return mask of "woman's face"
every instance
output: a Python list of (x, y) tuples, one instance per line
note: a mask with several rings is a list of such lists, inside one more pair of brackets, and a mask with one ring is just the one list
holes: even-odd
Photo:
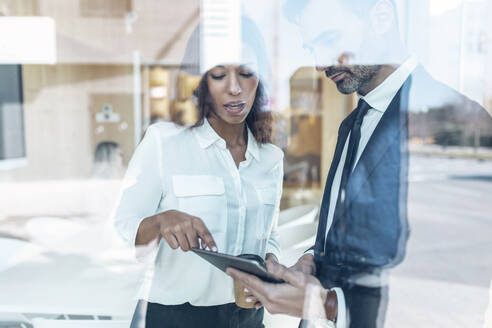
[(254, 102), (259, 80), (256, 74), (250, 69), (242, 65), (220, 65), (214, 67), (208, 71), (207, 78), (207, 83), (213, 106), (213, 112), (222, 120), (230, 124), (238, 124), (244, 122), (252, 107)]

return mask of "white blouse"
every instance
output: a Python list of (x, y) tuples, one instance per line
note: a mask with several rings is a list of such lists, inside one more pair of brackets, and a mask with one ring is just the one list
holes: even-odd
[[(149, 127), (144, 138), (134, 153), (125, 176), (121, 198), (114, 217), (115, 227), (128, 244), (134, 247), (138, 227), (143, 219), (166, 210), (175, 209), (201, 218), (209, 229), (217, 245), (219, 252), (235, 255), (250, 253), (264, 257), (266, 253), (274, 253), (278, 258), (280, 250), (278, 239), (277, 225), (283, 178), (283, 151), (271, 144), (259, 145), (249, 129), (246, 159), (237, 168), (225, 142), (206, 121), (201, 127), (180, 129), (170, 133), (170, 123), (158, 123)], [(234, 301), (232, 278), (191, 252), (184, 252), (180, 249), (174, 250), (161, 238), (155, 259), (146, 271), (138, 298), (166, 305), (181, 304), (187, 302), (199, 306), (219, 305)]]

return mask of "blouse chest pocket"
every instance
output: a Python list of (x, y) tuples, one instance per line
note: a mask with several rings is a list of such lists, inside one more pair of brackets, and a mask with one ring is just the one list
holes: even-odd
[(268, 238), (271, 232), (273, 226), (276, 207), (277, 190), (273, 187), (267, 187), (261, 188), (260, 186), (257, 190), (260, 206), (258, 213), (257, 222), (257, 238), (263, 239)]
[(226, 228), (227, 208), (227, 202), (225, 194), (224, 180), (220, 177), (208, 175), (174, 175), (172, 178), (173, 190), (177, 200), (179, 210), (186, 213), (201, 218), (211, 233), (225, 232)]

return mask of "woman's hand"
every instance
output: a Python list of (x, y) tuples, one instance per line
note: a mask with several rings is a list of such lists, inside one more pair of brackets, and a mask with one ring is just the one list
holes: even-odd
[(165, 239), (172, 249), (180, 248), (186, 252), (193, 248), (198, 248), (200, 245), (202, 249), (206, 247), (215, 252), (217, 251), (216, 244), (211, 234), (205, 224), (200, 218), (175, 210), (170, 210), (156, 215), (156, 220), (158, 223), (160, 236)]
[[(254, 295), (246, 288), (244, 288), (244, 290), (246, 298), (246, 302), (255, 304), (255, 308), (259, 309), (262, 305)], [(267, 266), (268, 266), (272, 265), (268, 263), (273, 263), (278, 264), (278, 260), (276, 256), (275, 255), (271, 253), (267, 253), (265, 259)]]

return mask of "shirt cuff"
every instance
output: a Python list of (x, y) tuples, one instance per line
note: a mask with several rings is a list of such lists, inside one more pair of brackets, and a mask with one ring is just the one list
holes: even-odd
[(146, 245), (136, 246), (135, 244), (138, 231), (140, 225), (145, 218), (139, 218), (137, 219), (117, 220), (115, 223), (116, 230), (118, 231), (127, 245), (133, 250), (134, 256), (139, 262), (144, 263), (148, 263), (153, 261), (156, 257), (159, 244), (159, 241), (156, 239), (152, 241)]
[(124, 241), (129, 247), (134, 248), (135, 246), (136, 237), (138, 232), (139, 227), (141, 223), (145, 218), (122, 218), (116, 217), (114, 222), (114, 226)]
[(336, 328), (346, 328), (346, 306), (344, 294), (341, 288), (337, 287), (331, 289), (331, 291), (333, 291), (336, 293), (338, 306), (337, 311)]
[(148, 264), (154, 263), (155, 259), (156, 259), (159, 247), (159, 243), (158, 239), (155, 239), (146, 245), (135, 246), (134, 251), (135, 257), (139, 263)]

